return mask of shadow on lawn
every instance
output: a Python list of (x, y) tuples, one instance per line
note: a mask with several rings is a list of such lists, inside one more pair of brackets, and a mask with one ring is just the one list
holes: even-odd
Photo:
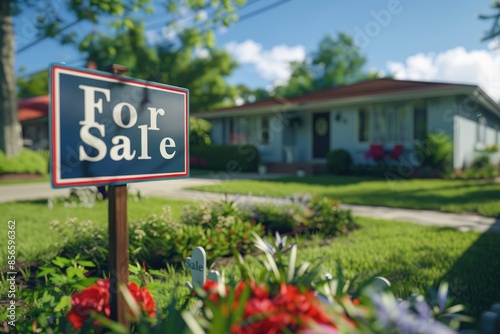
[(467, 313), (474, 317), (475, 319), (479, 319), (481, 313), (487, 310), (495, 303), (500, 301), (500, 217), (496, 221), (487, 232), (483, 233), (471, 247), (467, 249), (442, 278), (434, 284), (437, 286), (441, 280), (449, 282), (450, 294), (457, 302), (465, 305)]

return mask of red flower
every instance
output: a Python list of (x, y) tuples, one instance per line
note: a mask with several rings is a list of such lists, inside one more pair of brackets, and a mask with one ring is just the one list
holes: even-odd
[(146, 287), (140, 288), (135, 282), (131, 282), (128, 286), (131, 293), (135, 300), (138, 304), (140, 311), (147, 313), (149, 317), (156, 317), (155, 308), (155, 303), (150, 293)]
[(108, 284), (108, 288), (102, 287), (106, 285), (100, 280), (97, 285), (91, 286), (73, 295), (71, 303), (72, 303), (72, 309), (68, 315), (68, 319), (77, 329), (82, 327), (86, 319), (88, 319), (94, 313), (99, 313), (103, 312), (108, 317), (110, 316), (109, 293), (109, 281)]
[[(283, 333), (283, 329), (286, 328), (292, 331), (311, 327), (316, 324), (320, 324), (334, 329), (335, 325), (330, 320), (323, 312), (319, 302), (315, 296), (313, 291), (308, 290), (301, 292), (297, 287), (290, 285), (282, 284), (278, 294), (274, 296), (270, 296), (265, 286), (258, 286), (253, 282), (249, 282), (252, 293), (246, 304), (243, 316), (244, 320), (243, 324), (236, 324), (231, 327), (231, 334), (275, 333)], [(243, 291), (246, 283), (241, 283), (237, 287), (235, 293), (235, 298)]]
[[(110, 295), (110, 285), (109, 278), (105, 280), (98, 280), (96, 285), (91, 286), (84, 289), (80, 292), (75, 293), (72, 297), (72, 307), (67, 317), (76, 329), (81, 328), (87, 319), (95, 314), (102, 313), (109, 318), (111, 313), (109, 301)], [(151, 317), (155, 317), (155, 303), (150, 293), (146, 287), (140, 288), (136, 283), (132, 282), (128, 286), (129, 290), (137, 303), (138, 303), (140, 310), (146, 313)], [(92, 322), (97, 325), (97, 321)]]

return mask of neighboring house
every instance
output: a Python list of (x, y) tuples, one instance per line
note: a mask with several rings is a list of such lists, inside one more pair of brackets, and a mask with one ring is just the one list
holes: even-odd
[[(214, 144), (232, 144), (249, 143), (257, 146), (261, 154), (261, 160), (271, 166), (298, 166), (317, 163), (324, 164), (327, 153), (332, 150), (341, 148), (349, 151), (355, 163), (360, 164), (373, 163), (366, 153), (375, 145), (382, 145), (385, 152), (390, 152), (398, 145), (403, 147), (403, 154), (398, 158), (418, 164), (415, 154), (411, 155), (415, 143), (424, 139), (428, 132), (445, 132), (453, 141), (453, 168), (469, 166), (477, 155), (488, 146), (500, 143), (500, 107), (482, 90), (474, 85), (380, 79), (375, 79), (346, 86), (327, 89), (288, 99), (272, 99), (244, 105), (195, 114), (195, 116), (208, 120), (213, 124), (212, 139)], [(500, 153), (492, 155), (493, 163), (499, 163)]]
[(42, 149), (48, 149), (49, 140), (48, 125), (48, 116), (49, 96), (46, 95), (39, 96), (20, 100), (18, 104), (18, 117), (22, 127), (23, 142), (25, 147), (37, 150)]

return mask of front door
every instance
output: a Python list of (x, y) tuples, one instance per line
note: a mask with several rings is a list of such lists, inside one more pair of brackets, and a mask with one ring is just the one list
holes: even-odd
[(313, 159), (322, 158), (326, 158), (327, 154), (330, 150), (330, 112), (324, 112), (322, 113), (317, 113), (313, 114), (312, 130), (313, 134)]

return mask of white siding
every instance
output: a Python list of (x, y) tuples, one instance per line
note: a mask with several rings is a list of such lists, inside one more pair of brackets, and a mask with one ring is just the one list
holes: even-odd
[(427, 101), (428, 123), (428, 132), (443, 132), (448, 135), (453, 142), (454, 130), (453, 132), (454, 120), (454, 115), (456, 112), (456, 99), (453, 97), (449, 97), (445, 98), (433, 99)]
[(462, 168), (464, 165), (469, 166), (472, 162), (474, 158), (474, 150), (476, 142), (475, 138), (476, 138), (477, 123), (462, 116), (456, 114), (455, 119), (455, 130), (454, 151), (453, 168)]

